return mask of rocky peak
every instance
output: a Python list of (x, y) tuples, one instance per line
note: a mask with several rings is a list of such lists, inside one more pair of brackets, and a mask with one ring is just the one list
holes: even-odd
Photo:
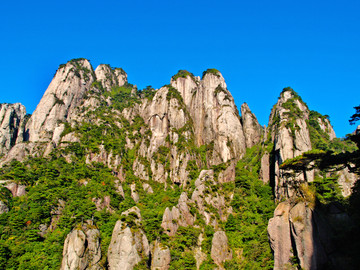
[(246, 147), (249, 148), (256, 144), (260, 141), (262, 133), (262, 128), (258, 121), (256, 117), (251, 111), (247, 103), (243, 103), (241, 106), (241, 116), (244, 133), (246, 142)]
[(23, 141), (23, 137), (24, 127), (26, 120), (26, 110), (24, 106), (20, 103), (10, 104), (5, 103), (0, 105), (0, 155), (5, 154), (18, 142)]
[(91, 65), (87, 59), (74, 59), (65, 64), (60, 66), (49, 86), (29, 121), (26, 127), (28, 140), (32, 142), (39, 141), (48, 141), (52, 140), (56, 143), (60, 140), (60, 135), (64, 128), (63, 122), (67, 122), (73, 117), (77, 115), (75, 112), (79, 107), (83, 98), (85, 93), (89, 90), (91, 85), (94, 81), (94, 73)]
[(127, 75), (123, 69), (119, 68), (112, 68), (108, 65), (104, 64), (102, 64), (97, 67), (95, 71), (96, 79), (101, 82), (103, 87), (108, 91), (110, 91), (113, 86), (123, 86), (126, 82), (127, 84)]
[(239, 159), (243, 154), (245, 150), (245, 139), (238, 111), (235, 104), (232, 96), (228, 90), (224, 79), (220, 72), (214, 69), (210, 69), (204, 72), (202, 80), (188, 72), (181, 71), (176, 75), (172, 77), (171, 85), (179, 91), (189, 112), (194, 124), (195, 139), (198, 146), (206, 144), (214, 144), (214, 148), (213, 155), (210, 162), (213, 165), (228, 161), (234, 158)]
[[(290, 159), (312, 149), (307, 121), (309, 118), (309, 111), (306, 104), (301, 99), (294, 90), (288, 87), (283, 90), (278, 100), (277, 104), (273, 107), (270, 118), (269, 126), (274, 144), (275, 172), (275, 195), (278, 200), (291, 197), (293, 194), (292, 181), (287, 181), (279, 167), (286, 159)], [(300, 175), (298, 181), (312, 181), (313, 176), (313, 172), (309, 172), (304, 175)]]

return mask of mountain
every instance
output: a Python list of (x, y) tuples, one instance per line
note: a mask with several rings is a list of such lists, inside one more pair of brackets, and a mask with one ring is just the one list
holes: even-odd
[(215, 69), (207, 69), (200, 78), (182, 69), (170, 79), (170, 83), (156, 90), (150, 87), (140, 90), (128, 82), (126, 71), (101, 64), (94, 70), (87, 59), (73, 59), (59, 68), (34, 113), (30, 117), (21, 104), (2, 104), (0, 112), (1, 125), (0, 212), (0, 268), (9, 269), (277, 269), (356, 269), (358, 245), (356, 241), (347, 246), (343, 245), (352, 237), (359, 237), (358, 224), (359, 220), (354, 208), (357, 202), (357, 176), (352, 169), (334, 163), (326, 167), (318, 165), (321, 157), (356, 154), (358, 150), (357, 145), (349, 140), (338, 140), (327, 117), (310, 110), (294, 90), (285, 87), (272, 110), (267, 127), (262, 127), (246, 103), (238, 110), (221, 73)]

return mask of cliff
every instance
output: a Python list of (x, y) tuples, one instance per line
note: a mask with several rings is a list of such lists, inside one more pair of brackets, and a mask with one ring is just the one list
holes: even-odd
[[(341, 203), (353, 197), (357, 177), (351, 170), (338, 167), (332, 171), (320, 166), (318, 160), (314, 159), (299, 169), (299, 160), (304, 163), (310, 158), (306, 155), (345, 154), (356, 150), (355, 144), (337, 139), (328, 118), (310, 110), (295, 91), (285, 87), (271, 113), (268, 127), (262, 127), (245, 102), (239, 111), (221, 73), (214, 69), (205, 70), (201, 79), (186, 71), (180, 71), (172, 77), (169, 84), (157, 89), (149, 87), (140, 90), (130, 83), (124, 70), (101, 64), (94, 70), (87, 59), (74, 59), (60, 66), (39, 104), (29, 120), (22, 104), (1, 104), (2, 121), (0, 175), (4, 181), (0, 188), (1, 231), (5, 232), (1, 240), (0, 267), (5, 269), (14, 264), (19, 269), (168, 269), (283, 269), (287, 267), (310, 269), (329, 269), (339, 267), (353, 268), (353, 255), (340, 245), (350, 232), (355, 232), (356, 216)], [(347, 228), (338, 240), (331, 236), (340, 231), (340, 222)]]

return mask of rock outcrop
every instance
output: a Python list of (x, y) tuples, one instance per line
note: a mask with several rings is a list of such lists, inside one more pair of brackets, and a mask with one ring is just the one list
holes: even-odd
[(88, 221), (87, 224), (82, 225), (81, 228), (76, 228), (70, 233), (68, 235), (64, 243), (63, 258), (60, 270), (83, 270), (87, 269), (96, 270), (102, 269), (99, 264), (101, 258), (100, 239), (100, 233), (98, 229), (93, 225), (92, 221)]
[[(119, 269), (130, 270), (137, 264), (142, 260), (142, 257), (148, 257), (150, 250), (148, 241), (145, 234), (139, 226), (141, 222), (141, 218), (140, 211), (137, 207), (134, 207), (122, 213), (123, 220), (118, 220), (115, 225), (108, 250), (108, 265), (110, 270), (115, 270)], [(131, 230), (136, 229), (135, 232)]]
[(95, 73), (97, 81), (101, 82), (103, 88), (107, 90), (107, 91), (111, 91), (111, 88), (115, 86), (119, 86), (120, 87), (127, 83), (127, 75), (121, 68), (117, 68), (113, 69), (109, 65), (103, 64), (101, 64), (95, 69)]
[(228, 243), (228, 239), (224, 231), (216, 231), (214, 235), (212, 240), (211, 253), (211, 257), (218, 266), (220, 266), (220, 269), (223, 269), (222, 266), (224, 262), (232, 259), (232, 252), (229, 248)]
[(306, 105), (296, 93), (290, 88), (285, 88), (281, 94), (279, 100), (272, 110), (269, 122), (269, 127), (271, 131), (272, 140), (274, 143), (274, 151), (275, 169), (274, 173), (275, 177), (274, 181), (275, 185), (275, 195), (277, 200), (286, 199), (292, 197), (294, 193), (294, 186), (302, 182), (309, 182), (313, 180), (313, 172), (308, 172), (304, 174), (300, 174), (291, 180), (283, 174), (279, 167), (285, 160), (293, 158), (302, 154), (303, 153), (312, 149), (307, 121), (309, 118), (309, 111)]
[(53, 79), (33, 114), (26, 125), (27, 139), (31, 142), (44, 142), (53, 141), (56, 145), (60, 140), (60, 136), (65, 127), (63, 123), (68, 122), (73, 118), (79, 116), (77, 111), (83, 99), (85, 94), (90, 88), (95, 79), (92, 67), (88, 60), (84, 59), (80, 59), (78, 60), (73, 60), (62, 66), (58, 69)]
[(151, 262), (151, 270), (165, 270), (169, 269), (171, 258), (170, 249), (157, 241), (154, 241), (151, 246), (151, 253), (152, 257)]
[(216, 70), (208, 70), (204, 75), (202, 80), (185, 71), (181, 71), (171, 79), (171, 85), (179, 91), (189, 112), (194, 124), (195, 132), (195, 139), (198, 146), (206, 144), (213, 144), (213, 151), (210, 157), (210, 166), (229, 161), (233, 158), (237, 160), (244, 154), (246, 146), (245, 138), (242, 127), (238, 111), (235, 105), (233, 97), (227, 89), (223, 76)]
[(26, 120), (26, 110), (24, 106), (20, 103), (10, 104), (5, 103), (0, 105), (0, 155), (5, 155), (15, 144), (24, 140), (24, 131)]
[(243, 103), (241, 106), (241, 117), (244, 134), (246, 143), (246, 147), (249, 148), (256, 144), (260, 142), (262, 133), (262, 128), (260, 124), (258, 122), (256, 117), (251, 111), (247, 103)]
[(325, 269), (326, 265), (329, 260), (326, 250), (331, 251), (331, 244), (328, 239), (327, 225), (322, 222), (321, 217), (302, 201), (296, 204), (287, 202), (282, 202), (277, 207), (274, 213), (274, 218), (270, 219), (268, 227), (268, 232), (272, 250), (274, 251), (274, 269), (282, 269), (291, 268), (294, 263), (293, 258), (298, 258), (301, 269)]

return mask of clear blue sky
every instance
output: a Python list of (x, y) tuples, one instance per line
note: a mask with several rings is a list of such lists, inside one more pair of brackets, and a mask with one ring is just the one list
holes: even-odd
[(129, 81), (141, 88), (150, 85), (156, 88), (169, 83), (171, 77), (181, 68), (200, 76), (206, 68), (215, 68), (221, 71), (238, 107), (246, 101), (262, 124), (267, 124), (270, 111), (284, 87), (290, 86), (301, 95), (310, 108), (324, 114), (328, 114), (338, 136), (342, 136), (353, 131), (355, 127), (348, 124), (348, 119), (354, 112), (353, 106), (360, 105), (360, 1), (288, 1), (211, 1), (178, 1), (174, 0), (152, 1), (117, 1), (113, 0), (89, 1), (20, 1), (3, 1), (0, 8), (0, 52), (0, 102), (23, 103), (29, 113), (33, 112), (52, 78), (59, 64), (81, 57), (89, 59), (94, 67), (101, 63), (107, 63), (114, 67), (122, 67), (128, 74)]

